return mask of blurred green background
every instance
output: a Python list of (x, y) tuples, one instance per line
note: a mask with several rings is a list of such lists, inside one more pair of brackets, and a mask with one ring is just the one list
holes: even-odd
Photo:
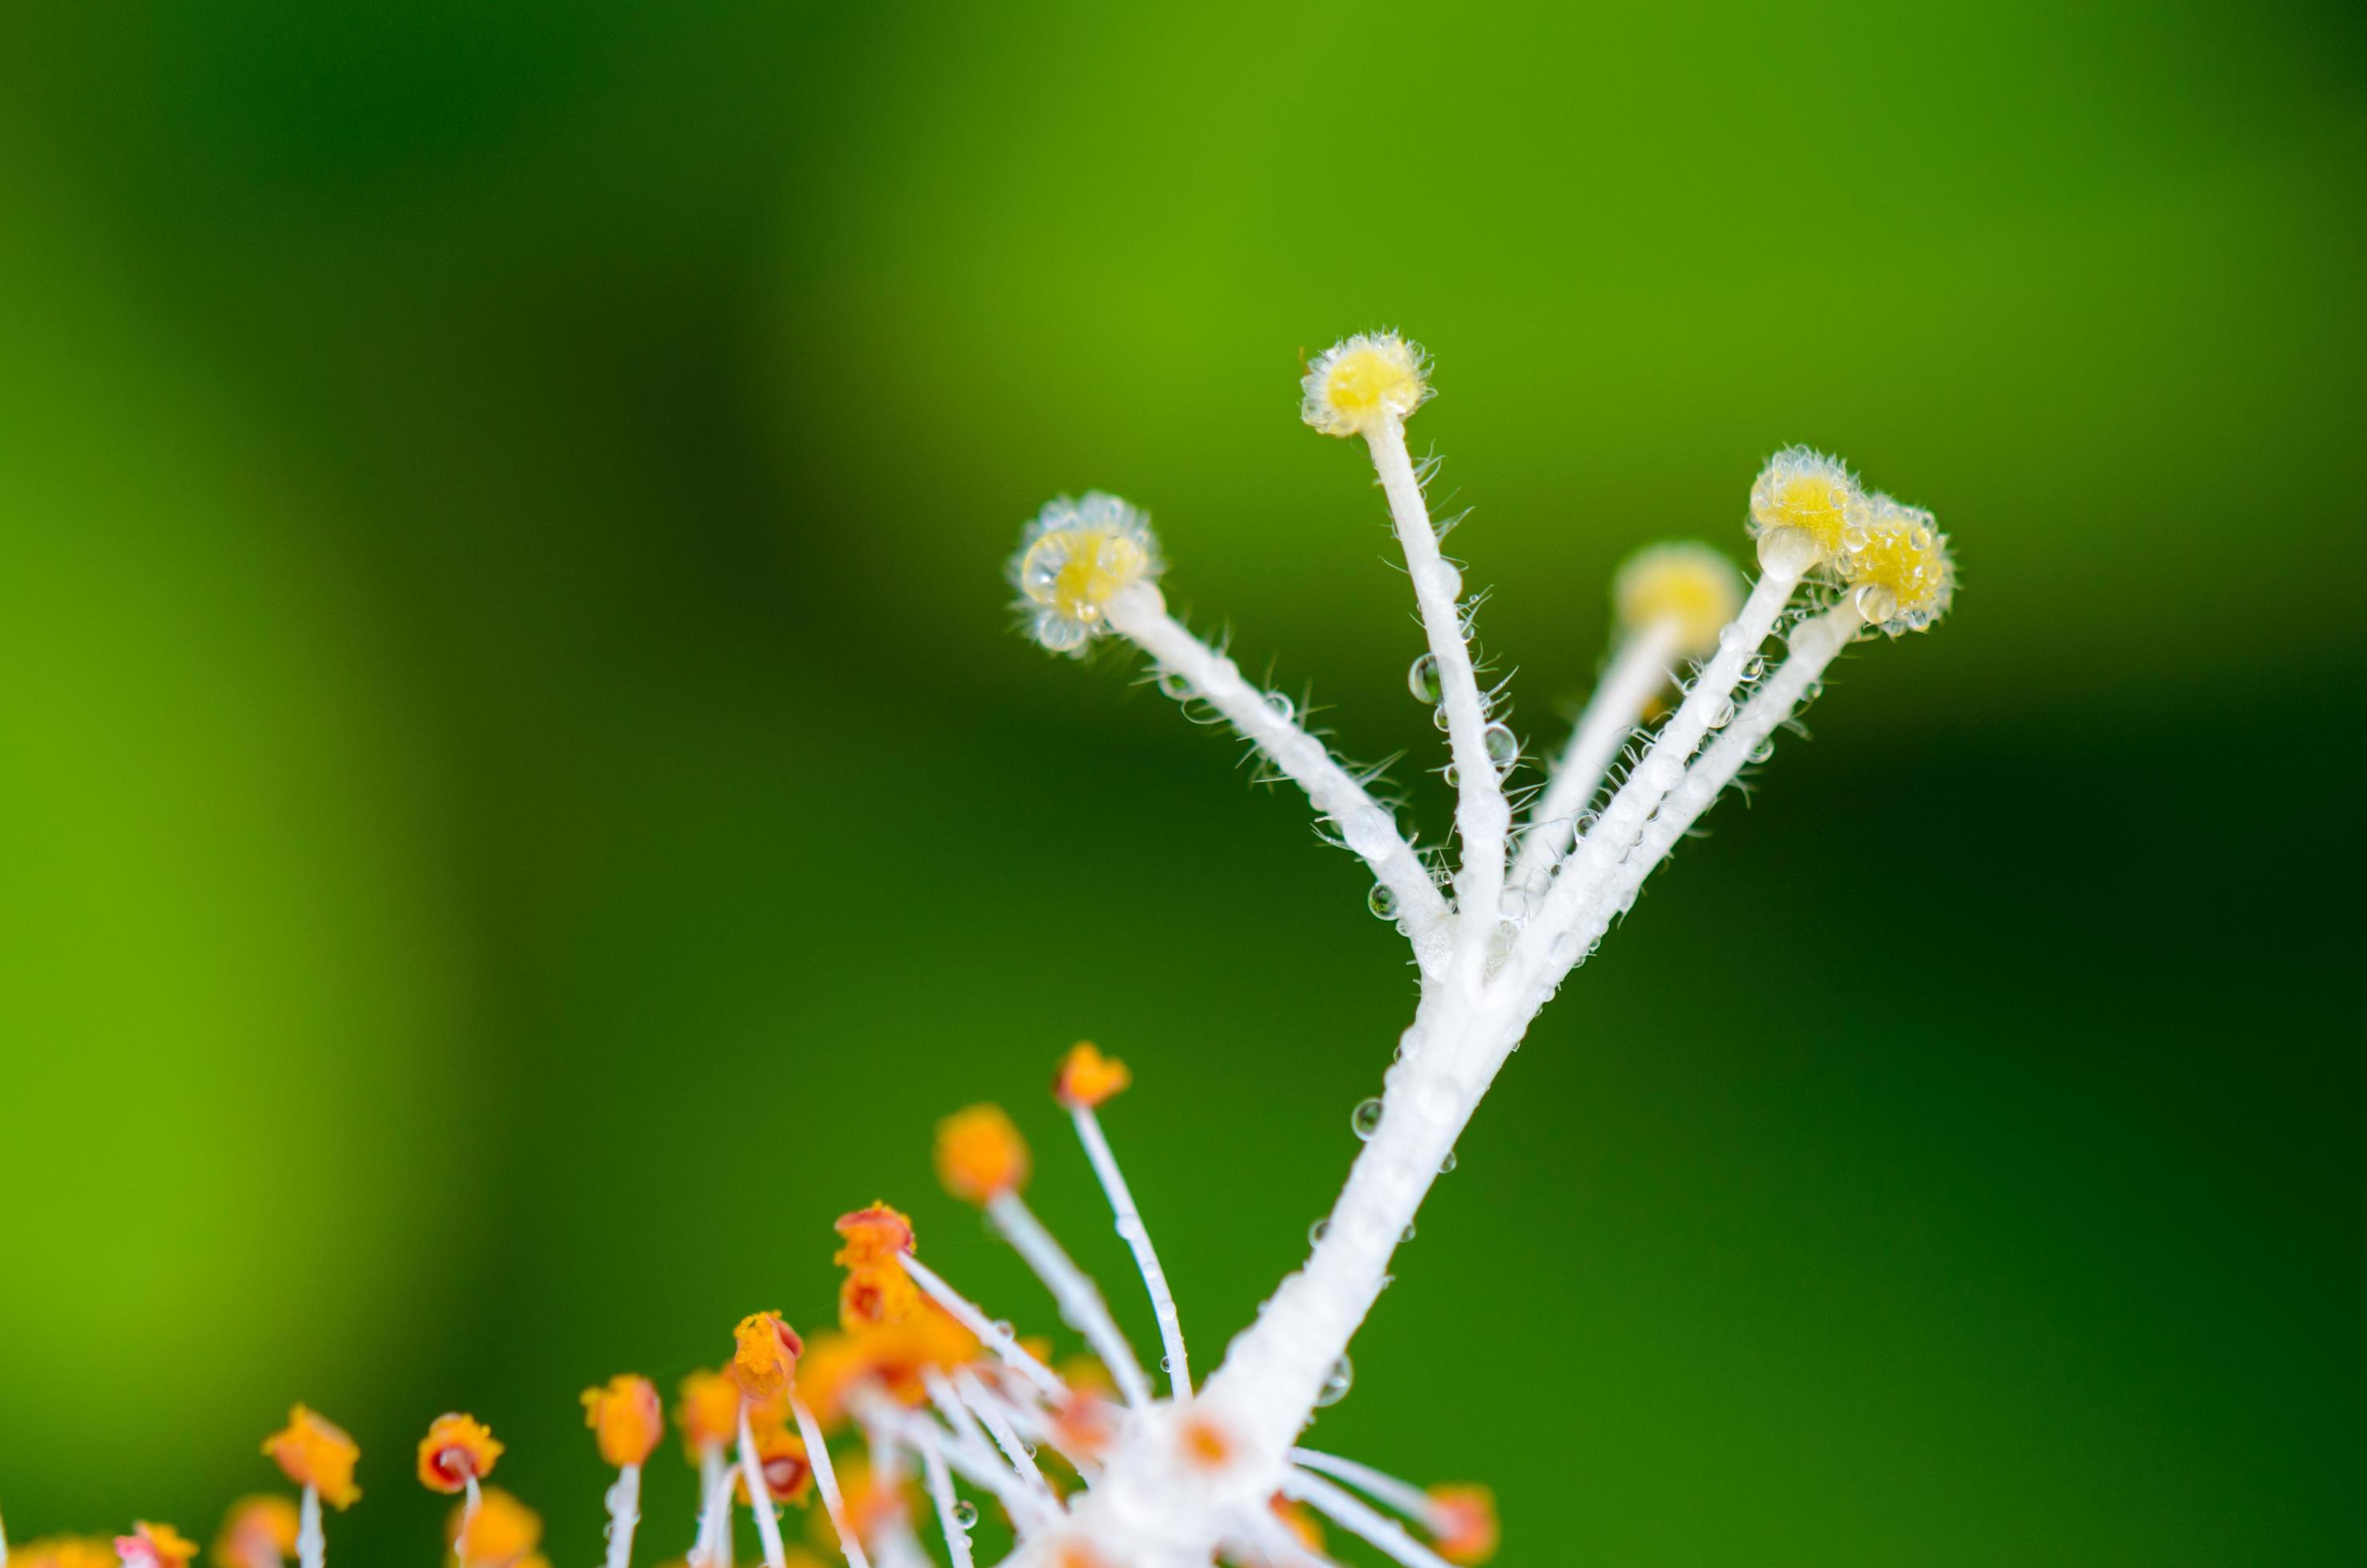
[[(1040, 1090), (1057, 1051), (1088, 1034), (1133, 1062), (1140, 1087), (1108, 1117), (1207, 1360), (1295, 1258), (1342, 1176), (1412, 987), (1355, 865), (1121, 669), (1057, 664), (1008, 633), (1001, 558), (1045, 496), (1105, 485), (1152, 509), (1180, 604), (1324, 702), (1352, 754), (1397, 751), (1435, 838), (1446, 804), (1402, 671), (1419, 647), (1365, 467), (1294, 420), (1297, 358), (1355, 328), (1399, 324), (1437, 353), (1440, 395), (1413, 430), (1443, 452), (1488, 646), (1519, 667), (1517, 726), (1548, 745), (1602, 651), (1610, 570), (1639, 540), (1696, 532), (1733, 546), (1756, 463), (1793, 439), (1837, 449), (1954, 532), (1965, 585), (1949, 625), (1850, 661), (1749, 810), (1729, 801), (1536, 1026), (1432, 1201), (1317, 1440), (1418, 1476), (1494, 1482), (1513, 1564), (2309, 1564), (2357, 1562), (2362, 1473), (2357, 741), (2367, 454), (2367, 22), (2353, 4), (1212, 7), (16, 3), (0, 11), (0, 1498), (13, 1536), (161, 1517), (209, 1534), (226, 1498), (277, 1481), (255, 1444), (300, 1397), (357, 1433), (368, 1499), (331, 1533), (352, 1568), (428, 1560), (440, 1509), (410, 1481), (410, 1446), (436, 1412), (470, 1408), (512, 1443), (500, 1478), (545, 1510), (561, 1568), (595, 1560), (603, 1481), (572, 1396), (620, 1368), (675, 1379), (759, 1306), (828, 1318), (832, 1216), (878, 1196), (909, 1206), (939, 1267), (1027, 1324), (1051, 1311), (926, 1169), (934, 1117), (998, 1096), (1038, 1139), (1040, 1207), (1149, 1335), (1092, 1183)], [(654, 1470), (647, 1557), (687, 1544), (688, 1474)]]

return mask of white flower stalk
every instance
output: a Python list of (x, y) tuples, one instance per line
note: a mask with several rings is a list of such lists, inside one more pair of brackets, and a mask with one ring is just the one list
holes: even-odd
[[(1447, 733), (1458, 852), (1446, 901), (1389, 813), (1273, 699), (1169, 614), (1157, 585), (1161, 555), (1144, 515), (1105, 494), (1051, 506), (1030, 528), (1013, 574), (1039, 641), (1063, 653), (1113, 632), (1148, 652), (1171, 694), (1205, 700), (1297, 782), (1376, 873), (1375, 907), (1396, 917), (1420, 964), (1421, 995), (1378, 1097), (1356, 1108), (1355, 1130), (1368, 1141), (1303, 1267), (1285, 1280), (1196, 1396), (1179, 1380), (1172, 1401), (1147, 1407), (1131, 1396), (1093, 1485), (1068, 1504), (1069, 1540), (1109, 1563), (1201, 1564), (1224, 1544), (1270, 1539), (1257, 1515), (1276, 1494), (1301, 1498), (1405, 1563), (1436, 1563), (1448, 1536), (1469, 1522), (1464, 1506), (1291, 1446), (1316, 1409), (1343, 1391), (1348, 1344), (1385, 1284), (1392, 1256), (1474, 1109), (1539, 1007), (1674, 844), (1814, 689), (1824, 666), (1867, 624), (1895, 634), (1926, 627), (1948, 607), (1954, 571), (1929, 517), (1864, 493), (1844, 465), (1799, 447), (1780, 452), (1752, 487), (1750, 514), (1761, 574), (1745, 595), (1724, 561), (1700, 546), (1663, 547), (1631, 560), (1617, 586), (1624, 636), (1607, 663), (1603, 684), (1549, 775), (1507, 868), (1512, 815), (1503, 782), (1520, 750), (1479, 682), (1460, 568), (1444, 558), (1405, 437), (1405, 423), (1430, 397), (1429, 365), (1420, 349), (1393, 334), (1349, 339), (1317, 360), (1303, 381), (1305, 421), (1327, 434), (1365, 440), (1412, 583), (1426, 644), (1410, 680)], [(1680, 657), (1704, 661), (1607, 801), (1603, 781)], [(1805, 584), (1845, 598), (1792, 629), (1789, 657), (1771, 678), (1761, 649), (1782, 630)], [(1131, 1244), (1139, 1227), (1095, 1126), (1078, 1115), (1079, 1131)], [(1433, 1537), (1429, 1546), (1324, 1475), (1353, 1481)], [(1165, 1301), (1163, 1271), (1136, 1248), (1155, 1303)]]
[(756, 1524), (765, 1568), (785, 1568), (786, 1553), (777, 1515), (756, 1442), (747, 1402), (742, 1402), (739, 1415), (738, 1461)]
[(868, 1568), (867, 1559), (832, 1468), (826, 1441), (814, 1416), (802, 1401), (792, 1401), (792, 1412), (812, 1462), (814, 1483), (821, 1495), (849, 1568)]

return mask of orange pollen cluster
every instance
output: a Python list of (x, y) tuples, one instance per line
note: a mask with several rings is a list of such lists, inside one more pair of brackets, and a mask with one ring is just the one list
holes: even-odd
[(687, 1375), (678, 1386), (679, 1396), (674, 1417), (684, 1437), (686, 1457), (697, 1463), (703, 1449), (730, 1443), (735, 1436), (741, 1395), (736, 1384), (724, 1373), (699, 1370)]
[(847, 1394), (859, 1384), (874, 1384), (900, 1403), (916, 1406), (926, 1399), (925, 1374), (931, 1370), (949, 1370), (976, 1358), (980, 1347), (977, 1339), (937, 1303), (923, 1299), (911, 1312), (890, 1322), (857, 1326), (848, 1333), (821, 1335), (800, 1369), (798, 1387), (801, 1395), (824, 1426), (832, 1428), (845, 1416)]
[(662, 1401), (654, 1385), (647, 1378), (625, 1373), (613, 1378), (606, 1385), (585, 1390), (581, 1396), (587, 1427), (595, 1431), (599, 1450), (605, 1463), (620, 1468), (643, 1464), (661, 1438), (663, 1425)]
[(300, 1520), (296, 1505), (281, 1495), (258, 1495), (239, 1500), (229, 1512), (210, 1552), (218, 1568), (279, 1568), (285, 1558), (296, 1551)]
[(839, 1218), (834, 1227), (846, 1242), (832, 1260), (849, 1271), (841, 1290), (841, 1326), (849, 1331), (900, 1321), (910, 1314), (918, 1304), (919, 1291), (900, 1260), (914, 1250), (915, 1239), (908, 1218), (884, 1204), (877, 1203)]
[(786, 1392), (795, 1378), (798, 1361), (804, 1351), (803, 1341), (777, 1312), (764, 1312), (743, 1318), (735, 1327), (736, 1350), (729, 1369), (730, 1377), (742, 1393), (751, 1400), (764, 1400)]
[(1131, 1085), (1131, 1074), (1122, 1061), (1105, 1056), (1091, 1041), (1082, 1041), (1073, 1046), (1061, 1061), (1054, 1080), (1053, 1092), (1059, 1103), (1070, 1108), (1096, 1108)]
[(1429, 1489), (1433, 1506), (1432, 1523), (1435, 1550), (1449, 1562), (1468, 1568), (1487, 1562), (1496, 1552), (1501, 1533), (1492, 1490), (1478, 1484), (1441, 1484)]
[(1030, 1172), (1028, 1150), (1014, 1124), (999, 1107), (984, 1103), (957, 1112), (938, 1123), (934, 1157), (937, 1174), (947, 1191), (964, 1201), (980, 1205), (1025, 1186)]
[(417, 1473), (422, 1483), (432, 1491), (448, 1494), (462, 1492), (470, 1480), (481, 1480), (490, 1474), (504, 1448), (485, 1426), (466, 1414), (450, 1413), (436, 1418), (417, 1449)]
[(359, 1451), (352, 1438), (340, 1428), (300, 1403), (291, 1409), (288, 1427), (266, 1439), (262, 1451), (277, 1464), (291, 1483), (317, 1490), (323, 1499), (342, 1512), (362, 1495), (353, 1480)]
[(475, 1511), (458, 1521), (454, 1539), (456, 1554), (461, 1568), (509, 1568), (528, 1559), (541, 1543), (542, 1525), (539, 1516), (504, 1490), (487, 1489)]
[(1205, 1470), (1219, 1469), (1228, 1464), (1234, 1456), (1235, 1445), (1231, 1433), (1211, 1417), (1197, 1413), (1185, 1416), (1179, 1428), (1179, 1446), (1184, 1456), (1193, 1465)]
[(116, 1538), (116, 1552), (126, 1568), (187, 1568), (198, 1549), (170, 1525), (136, 1521), (133, 1534)]
[(9, 1568), (120, 1568), (121, 1560), (113, 1545), (104, 1538), (58, 1535), (36, 1539), (10, 1548)]

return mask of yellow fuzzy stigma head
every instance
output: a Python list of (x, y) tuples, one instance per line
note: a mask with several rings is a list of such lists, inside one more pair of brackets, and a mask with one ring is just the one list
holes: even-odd
[(1063, 496), (1048, 504), (1024, 531), (1020, 551), (1012, 558), (1009, 572), (1031, 635), (1048, 650), (1081, 655), (1093, 637), (1106, 631), (1109, 601), (1123, 589), (1157, 576), (1162, 566), (1147, 516), (1116, 496), (1095, 492), (1075, 500)]
[(1302, 419), (1319, 431), (1339, 437), (1370, 434), (1386, 421), (1408, 419), (1431, 394), (1427, 357), (1419, 346), (1392, 332), (1351, 336), (1317, 358), (1303, 378)]
[(1844, 463), (1797, 445), (1776, 453), (1753, 483), (1750, 506), (1750, 530), (1758, 540), (1761, 565), (1770, 573), (1796, 577), (1840, 552), (1854, 513), (1864, 506), (1863, 491)]
[(1862, 521), (1852, 528), (1847, 546), (1835, 563), (1866, 624), (1891, 636), (1926, 630), (1949, 609), (1955, 584), (1955, 569), (1946, 536), (1937, 530), (1932, 514), (1877, 494), (1865, 504)]
[(1648, 546), (1628, 558), (1614, 579), (1614, 604), (1622, 628), (1633, 636), (1659, 625), (1670, 628), (1677, 639), (1676, 652), (1691, 656), (1704, 656), (1715, 649), (1719, 632), (1733, 619), (1742, 603), (1743, 585), (1738, 570), (1724, 555), (1704, 543), (1676, 542)]

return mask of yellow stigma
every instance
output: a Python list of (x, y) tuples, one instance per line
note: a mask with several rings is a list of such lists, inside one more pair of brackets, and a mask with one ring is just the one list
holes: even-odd
[(1352, 336), (1318, 357), (1303, 378), (1302, 419), (1319, 431), (1340, 437), (1370, 433), (1387, 421), (1408, 419), (1430, 395), (1426, 357), (1421, 347), (1393, 332)]
[(1143, 514), (1115, 496), (1092, 492), (1078, 501), (1063, 497), (1048, 504), (1024, 533), (1021, 550), (1012, 562), (1011, 574), (1035, 639), (1052, 651), (1080, 653), (1093, 636), (1106, 630), (1107, 606), (1121, 590), (1156, 575), (1160, 568), (1155, 539)]
[(1863, 493), (1845, 464), (1804, 447), (1792, 447), (1775, 454), (1752, 485), (1750, 506), (1751, 528), (1761, 540), (1761, 561), (1768, 570), (1795, 576), (1840, 552), (1854, 510), (1863, 506)]
[(1932, 515), (1878, 494), (1867, 503), (1863, 522), (1852, 528), (1849, 546), (1836, 562), (1865, 622), (1893, 637), (1909, 631), (1923, 631), (1946, 613), (1953, 597), (1955, 572), (1946, 536), (1937, 531)]
[(1704, 543), (1682, 542), (1650, 545), (1630, 556), (1614, 580), (1614, 608), (1623, 628), (1632, 635), (1661, 624), (1670, 627), (1678, 640), (1676, 652), (1693, 656), (1704, 655), (1715, 648), (1719, 632), (1733, 619), (1741, 605), (1743, 590), (1738, 572), (1725, 556)]

